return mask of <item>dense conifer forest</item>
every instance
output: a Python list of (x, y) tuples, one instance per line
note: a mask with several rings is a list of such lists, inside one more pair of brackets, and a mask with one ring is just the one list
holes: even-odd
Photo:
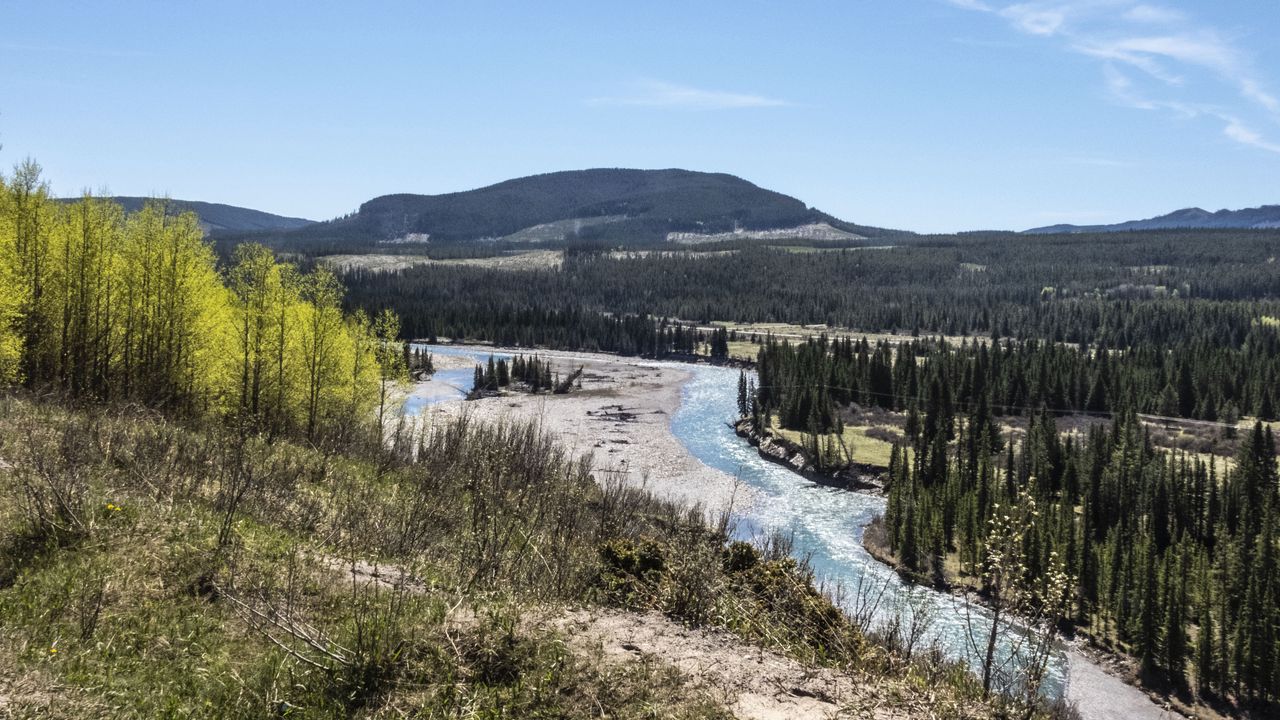
[(1149, 342), (1124, 350), (1032, 340), (1014, 341), (962, 340), (959, 344), (927, 339), (899, 342), (820, 338), (795, 345), (771, 339), (760, 346), (758, 357), (760, 411), (774, 414), (786, 427), (804, 429), (812, 425), (825, 432), (834, 425), (840, 408), (854, 403), (900, 411), (923, 407), (937, 397), (965, 413), (985, 405), (993, 415), (1031, 415), (1043, 409), (1057, 415), (1084, 413), (1105, 417), (1124, 409), (1166, 418), (1195, 419), (1234, 425), (1245, 415), (1275, 421), (1278, 407), (1275, 393), (1280, 384), (1280, 336), (1273, 327), (1258, 324), (1237, 349), (1203, 342)]
[(1274, 262), (1280, 231), (1218, 231), (1194, 233), (1166, 232), (1049, 236), (991, 234), (924, 238), (889, 249), (838, 249), (804, 253), (785, 248), (750, 246), (727, 252), (633, 253), (567, 252), (561, 269), (525, 271), (516, 282), (505, 271), (454, 265), (424, 266), (388, 273), (355, 270), (345, 276), (354, 306), (398, 308), (410, 337), (468, 337), (502, 342), (643, 353), (642, 332), (623, 324), (640, 315), (704, 323), (714, 321), (822, 324), (868, 332), (896, 332), (1045, 340), (1126, 349), (1146, 342), (1197, 341), (1240, 348), (1255, 325), (1280, 316), (1280, 266)]
[(1181, 689), (1194, 685), (1201, 695), (1268, 703), (1276, 700), (1280, 589), (1276, 553), (1279, 500), (1273, 435), (1259, 422), (1243, 434), (1234, 463), (1154, 449), (1143, 423), (1129, 410), (1082, 433), (1061, 437), (1050, 413), (1039, 413), (1021, 438), (995, 432), (991, 416), (980, 409), (959, 417), (935, 396), (890, 464), (886, 529), (891, 550), (908, 571), (938, 582), (972, 582), (989, 591), (991, 578), (984, 570), (984, 551), (996, 519), (1018, 509), (1024, 491), (1039, 509), (1022, 546), (1026, 576), (1034, 582), (1055, 570), (1071, 578), (1068, 617), (1082, 629), (1140, 659), (1147, 678)]

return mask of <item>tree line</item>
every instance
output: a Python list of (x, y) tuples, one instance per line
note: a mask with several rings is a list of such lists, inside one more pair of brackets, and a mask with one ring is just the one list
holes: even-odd
[(1043, 340), (1124, 349), (1144, 344), (1162, 345), (1171, 338), (1196, 338), (1216, 346), (1242, 347), (1255, 326), (1280, 319), (1280, 265), (1270, 262), (1280, 231), (1204, 231), (1066, 236), (963, 236), (920, 240), (894, 248), (792, 252), (782, 248), (746, 247), (727, 253), (567, 253), (560, 269), (511, 271), (453, 265), (420, 266), (391, 273), (355, 269), (343, 275), (354, 307), (396, 307), (415, 337), (449, 336), (523, 345), (533, 343), (562, 348), (645, 351), (644, 332), (629, 332), (621, 319), (646, 316), (704, 324), (714, 321), (821, 324), (870, 332)]
[(1275, 421), (1280, 404), (1280, 335), (1272, 325), (1255, 324), (1240, 347), (1218, 346), (1199, 338), (1166, 340), (1163, 346), (1148, 342), (1125, 350), (1031, 340), (1025, 342), (966, 340), (956, 344), (937, 339), (917, 339), (894, 344), (882, 339), (873, 345), (866, 339), (820, 337), (796, 344), (770, 338), (758, 349), (758, 409), (788, 428), (823, 433), (832, 431), (842, 410), (852, 404), (902, 411), (923, 407), (933, 396), (963, 412), (985, 403), (995, 416), (1026, 416), (1045, 408), (1058, 415), (1085, 413), (1108, 415), (1125, 408), (1163, 417), (1220, 421), (1230, 426), (1246, 415)]

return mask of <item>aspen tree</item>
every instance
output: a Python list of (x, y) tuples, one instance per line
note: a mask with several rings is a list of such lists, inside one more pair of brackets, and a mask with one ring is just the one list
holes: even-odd
[(16, 237), (15, 204), (11, 188), (0, 175), (0, 382), (11, 382), (19, 378), (19, 372), (23, 354), (23, 337), (22, 330), (23, 310), (27, 304), (27, 289), (20, 271)]
[(49, 258), (49, 230), (51, 209), (48, 197), (48, 185), (40, 179), (41, 168), (34, 160), (28, 159), (16, 166), (9, 185), (15, 267), (17, 271), (20, 289), (18, 293), (21, 303), (20, 341), (23, 351), (20, 373), (30, 382), (44, 381), (48, 346), (44, 341), (48, 332), (47, 312), (45, 297)]
[(398, 317), (392, 310), (384, 309), (375, 317), (373, 331), (377, 341), (377, 358), (381, 379), (378, 398), (378, 416), (379, 428), (384, 425), (387, 396), (391, 384), (404, 382), (407, 378), (407, 367), (404, 360), (404, 350), (407, 346), (399, 341), (400, 322)]
[(327, 269), (319, 268), (305, 279), (302, 285), (303, 297), (307, 304), (302, 336), (302, 347), (307, 379), (306, 392), (306, 435), (310, 440), (315, 438), (326, 395), (326, 388), (336, 383), (336, 376), (340, 373), (337, 343), (338, 336), (342, 323), (342, 316), (339, 304), (342, 292), (336, 277)]
[(233, 265), (228, 280), (234, 298), (236, 317), (236, 338), (238, 342), (239, 380), (237, 411), (259, 421), (263, 412), (262, 393), (267, 361), (266, 345), (271, 316), (272, 283), (278, 273), (274, 258), (268, 249), (258, 244), (244, 244), (236, 248)]

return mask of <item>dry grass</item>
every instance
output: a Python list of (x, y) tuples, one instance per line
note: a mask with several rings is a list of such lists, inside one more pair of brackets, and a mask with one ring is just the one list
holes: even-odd
[[(846, 425), (842, 438), (851, 455), (853, 462), (883, 467), (888, 467), (894, 444), (884, 439), (884, 431), (897, 431), (892, 425)], [(785, 439), (802, 446), (806, 446), (805, 438), (807, 434), (800, 431), (782, 428), (775, 417), (772, 422), (771, 431)], [(835, 437), (833, 433), (822, 437)]]
[(730, 340), (728, 343), (728, 355), (731, 360), (735, 360), (754, 363), (757, 359), (760, 347), (760, 345), (749, 341), (739, 340)]

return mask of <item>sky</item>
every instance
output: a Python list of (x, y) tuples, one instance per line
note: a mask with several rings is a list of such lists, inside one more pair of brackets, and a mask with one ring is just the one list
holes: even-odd
[(852, 222), (927, 232), (1026, 228), (1063, 222), (1088, 224), (1148, 217), (1191, 205), (1213, 210), (1280, 203), (1280, 4), (1272, 0), (1029, 0), (699, 1), (660, 3), (548, 2), (40, 2), (0, 0), (0, 168), (33, 156), (59, 196), (91, 191), (221, 202), (317, 220), (343, 215), (378, 194), (455, 192), (529, 174), (592, 167), (680, 168), (731, 173)]

